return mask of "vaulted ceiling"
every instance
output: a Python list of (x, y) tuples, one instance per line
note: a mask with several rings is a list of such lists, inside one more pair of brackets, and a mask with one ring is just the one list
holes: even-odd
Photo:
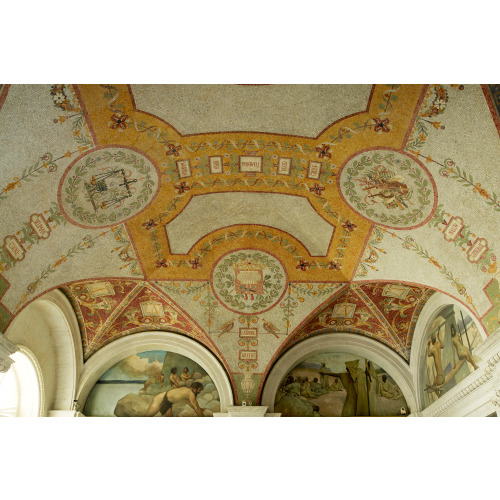
[(85, 359), (117, 338), (144, 330), (163, 329), (192, 337), (210, 349), (224, 365), (239, 393), (242, 376), (250, 371), (261, 382), (278, 356), (304, 338), (338, 330), (372, 337), (409, 360), (413, 330), (420, 311), (436, 290), (460, 301), (489, 333), (499, 327), (500, 305), (496, 251), (499, 224), (500, 88), (492, 85), (54, 85), (5, 85), (0, 88), (0, 242), (0, 332), (29, 303), (51, 289), (62, 287), (79, 317)]

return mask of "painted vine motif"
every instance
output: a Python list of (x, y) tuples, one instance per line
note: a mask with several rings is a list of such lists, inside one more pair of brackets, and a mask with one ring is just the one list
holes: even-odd
[(473, 176), (464, 170), (459, 168), (451, 158), (444, 159), (444, 164), (434, 162), (442, 167), (440, 170), (440, 175), (451, 180), (454, 180), (461, 184), (466, 188), (472, 188), (472, 192), (479, 195), (485, 199), (486, 204), (492, 206), (495, 211), (500, 212), (500, 202), (498, 197), (495, 192), (490, 193), (483, 187), (481, 183), (475, 183)]
[[(492, 248), (489, 248), (488, 243), (484, 238), (479, 238), (463, 220), (461, 217), (453, 216), (445, 210), (443, 205), (439, 203), (433, 216), (427, 224), (432, 227), (437, 227), (439, 231), (443, 233), (445, 240), (460, 248), (465, 252), (469, 262), (476, 265), (484, 272), (495, 274), (498, 268), (497, 259)], [(471, 258), (472, 251), (473, 253), (478, 246), (481, 245), (477, 253), (477, 257)]]
[(76, 143), (77, 149), (72, 151), (68, 150), (63, 154), (55, 158), (55, 154), (47, 152), (40, 156), (35, 163), (27, 167), (22, 171), (21, 176), (17, 176), (0, 191), (0, 200), (6, 199), (6, 194), (17, 188), (22, 188), (22, 181), (26, 182), (30, 182), (45, 173), (51, 173), (56, 172), (59, 166), (57, 163), (65, 158), (70, 158), (76, 154), (81, 154), (95, 146), (92, 139), (72, 86), (60, 85), (52, 85), (50, 93), (54, 106), (60, 110), (72, 114), (68, 115), (59, 115), (57, 119), (53, 119), (55, 124), (62, 124), (69, 120), (71, 124), (73, 133), (73, 137)]
[(318, 285), (310, 283), (289, 283), (288, 285), (286, 294), (280, 304), (283, 314), (283, 320), (286, 326), (288, 335), (288, 329), (291, 325), (291, 320), (295, 315), (295, 311), (299, 305), (299, 303), (304, 303), (307, 297), (316, 297), (325, 298), (338, 292), (344, 285), (337, 283), (323, 283)]
[(95, 236), (87, 235), (80, 240), (79, 242), (72, 246), (53, 263), (45, 267), (34, 279), (27, 287), (26, 292), (21, 297), (15, 308), (17, 310), (28, 300), (29, 296), (34, 294), (45, 279), (47, 279), (52, 273), (56, 272), (57, 268), (82, 252), (93, 247), (98, 239), (105, 236), (109, 233), (117, 230), (119, 226), (116, 226), (103, 231)]
[(69, 85), (52, 85), (50, 93), (55, 107), (63, 111), (72, 114), (68, 115), (59, 115), (57, 119), (53, 119), (55, 124), (62, 124), (69, 120), (73, 133), (73, 137), (78, 146), (80, 153), (94, 147), (94, 143), (90, 135), (84, 116), (77, 99), (73, 86)]
[(387, 253), (380, 245), (383, 240), (385, 232), (377, 226), (374, 226), (374, 228), (367, 245), (358, 268), (355, 275), (355, 278), (361, 278), (367, 275), (369, 271), (368, 268), (376, 271), (380, 270), (374, 266), (381, 254), (385, 254)]
[[(67, 221), (62, 215), (59, 206), (54, 201), (50, 208), (41, 214), (36, 214), (43, 217), (44, 230), (49, 234), (40, 235), (35, 231), (29, 221), (25, 222), (15, 234), (24, 251), (30, 250), (33, 246), (38, 244), (49, 235), (54, 228), (60, 225), (66, 225)], [(17, 265), (19, 261), (13, 258), (3, 245), (0, 248), (0, 272), (8, 271)]]
[(476, 307), (473, 302), (472, 297), (467, 292), (467, 288), (460, 280), (453, 275), (452, 271), (448, 269), (445, 265), (439, 262), (422, 246), (415, 241), (411, 236), (407, 236), (404, 238), (393, 232), (385, 228), (382, 228), (383, 231), (389, 234), (393, 237), (398, 238), (402, 243), (403, 248), (414, 251), (421, 257), (427, 260), (430, 264), (434, 265), (445, 278), (451, 282), (451, 285), (457, 289), (460, 295), (463, 295), (466, 300), (477, 313)]
[[(305, 192), (316, 200), (324, 213), (333, 219), (334, 223), (339, 225), (340, 237), (336, 250), (334, 259), (323, 262), (317, 260), (309, 263), (303, 255), (297, 256), (297, 268), (304, 272), (310, 269), (340, 270), (342, 266), (342, 260), (349, 245), (349, 241), (353, 233), (357, 228), (356, 224), (348, 220), (332, 207), (328, 199), (322, 194), (326, 188), (316, 182), (305, 182), (303, 172), (297, 174), (297, 182), (288, 179), (284, 180), (277, 178), (272, 182), (264, 176), (249, 179), (237, 174), (238, 170), (237, 157), (228, 155), (231, 163), (225, 164), (229, 168), (224, 171), (225, 179), (219, 175), (201, 179), (195, 174), (192, 182), (184, 181), (181, 188), (178, 184), (173, 186), (177, 193), (158, 216), (143, 223), (143, 227), (149, 232), (149, 237), (159, 266), (166, 267), (170, 265), (181, 265), (185, 267), (190, 266), (190, 261), (174, 260), (167, 259), (163, 253), (156, 227), (166, 219), (170, 219), (189, 190), (190, 194), (197, 190), (205, 190), (215, 187), (225, 186), (229, 188), (239, 185), (244, 185), (250, 187), (264, 187), (270, 190), (280, 187)], [(177, 175), (172, 164), (168, 170), (161, 174), (167, 174), (166, 180), (172, 180)], [(326, 184), (333, 184), (334, 172), (325, 169)], [(201, 259), (197, 263), (201, 262), (203, 255), (195, 254), (196, 259)], [(200, 159), (203, 164), (206, 159)], [(304, 169), (303, 165), (299, 168)], [(208, 164), (208, 156), (206, 160)]]
[[(416, 120), (405, 148), (405, 150), (419, 157), (421, 149), (426, 142), (432, 127), (436, 130), (444, 130), (445, 128), (441, 121), (434, 120), (445, 112), (449, 99), (448, 91), (442, 85), (431, 85), (427, 91), (421, 106)], [(463, 86), (460, 86), (459, 90), (463, 90)]]
[(114, 236), (115, 240), (119, 246), (114, 248), (111, 252), (117, 252), (118, 257), (125, 263), (120, 268), (120, 270), (128, 267), (132, 275), (135, 276), (143, 277), (143, 274), (140, 269), (138, 260), (135, 251), (127, 233), (125, 226), (122, 225), (115, 231)]
[[(248, 140), (236, 142), (232, 140), (194, 142), (180, 144), (168, 138), (169, 133), (154, 125), (150, 125), (144, 120), (139, 121), (123, 112), (123, 105), (119, 101), (119, 92), (116, 86), (108, 85), (101, 85), (105, 90), (102, 97), (108, 101), (107, 105), (112, 113), (108, 127), (121, 133), (128, 128), (134, 127), (137, 132), (144, 133), (149, 137), (164, 145), (167, 155), (178, 156), (183, 147), (192, 154), (201, 151), (219, 151), (225, 148), (229, 151), (233, 149), (243, 151), (249, 148), (259, 150), (264, 149), (275, 151), (301, 153), (305, 155), (318, 153), (318, 158), (325, 158), (321, 154), (321, 148), (307, 144), (273, 141), (266, 142), (262, 140)], [(395, 103), (398, 99), (397, 93), (401, 85), (392, 84), (383, 92), (381, 101), (378, 106), (380, 110), (376, 117), (370, 118), (363, 124), (357, 122), (351, 127), (341, 127), (336, 134), (330, 135), (330, 142), (324, 143), (329, 149), (342, 143), (343, 141), (368, 130), (372, 130), (377, 133), (386, 133), (390, 131), (391, 127), (388, 116), (392, 111)]]

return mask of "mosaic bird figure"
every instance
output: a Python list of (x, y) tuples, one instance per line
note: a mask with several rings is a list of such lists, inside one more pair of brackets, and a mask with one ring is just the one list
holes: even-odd
[(234, 319), (225, 323), (225, 324), (221, 326), (220, 331), (219, 337), (224, 334), (231, 332), (234, 326)]
[(279, 331), (272, 323), (267, 321), (263, 318), (262, 320), (264, 329), (266, 330), (266, 332), (273, 335), (277, 338), (278, 338), (278, 335)]

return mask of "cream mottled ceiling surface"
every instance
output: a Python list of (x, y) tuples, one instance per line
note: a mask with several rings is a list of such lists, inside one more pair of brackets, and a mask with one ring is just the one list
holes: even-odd
[(169, 123), (182, 134), (194, 134), (210, 132), (239, 131), (254, 131), (316, 137), (324, 128), (343, 117), (366, 109), (372, 88), (372, 85), (210, 85), (135, 85), (131, 86), (137, 108), (141, 110), (155, 115)]
[(249, 374), (256, 384), (250, 399), (258, 403), (263, 382), (276, 358), (300, 340), (329, 331), (348, 331), (378, 339), (408, 362), (414, 325), (425, 302), (437, 290), (459, 300), (490, 333), (498, 328), (500, 311), (497, 254), (500, 205), (499, 87), (494, 85), (295, 85), (291, 86), (199, 85), (5, 85), (0, 88), (0, 331), (4, 331), (18, 312), (49, 289), (63, 288), (79, 316), (85, 359), (116, 338), (146, 330), (164, 329), (197, 339), (218, 357), (230, 375), (237, 399), (242, 397), (240, 382)]

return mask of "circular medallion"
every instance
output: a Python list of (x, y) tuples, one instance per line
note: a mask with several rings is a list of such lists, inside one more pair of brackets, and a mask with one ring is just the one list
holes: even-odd
[(152, 200), (159, 186), (159, 178), (158, 173), (152, 161), (142, 154), (136, 151), (121, 147), (108, 147), (94, 150), (79, 158), (68, 168), (61, 181), (58, 196), (60, 206), (71, 221), (80, 226), (87, 227), (104, 227), (117, 224), (126, 220), (143, 210)]
[(358, 213), (365, 218), (379, 225), (396, 229), (406, 229), (413, 228), (423, 225), (431, 216), (437, 203), (437, 190), (434, 182), (428, 170), (415, 158), (405, 153), (384, 149), (376, 149), (358, 153), (347, 161), (338, 177), (339, 188), (345, 201)]
[(229, 253), (222, 257), (215, 265), (212, 272), (212, 283), (214, 294), (221, 303), (229, 309), (240, 314), (257, 314), (272, 308), (281, 299), (285, 292), (287, 283), (285, 270), (279, 260), (273, 256), (260, 250), (247, 249)]

